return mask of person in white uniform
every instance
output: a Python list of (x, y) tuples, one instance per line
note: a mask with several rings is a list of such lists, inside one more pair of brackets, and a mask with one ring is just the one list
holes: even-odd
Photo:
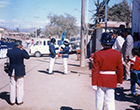
[(56, 41), (54, 37), (53, 39), (52, 37), (51, 42), (49, 45), (49, 49), (50, 53), (49, 55), (50, 59), (49, 68), (49, 74), (53, 74), (53, 68), (55, 60), (56, 54), (56, 50), (55, 52), (56, 49), (54, 45)]
[(69, 45), (68, 41), (64, 41), (65, 48), (62, 49), (64, 50), (58, 53), (62, 54), (63, 62), (64, 67), (64, 71), (63, 74), (68, 74), (68, 68), (67, 64), (68, 66), (67, 61), (69, 57)]

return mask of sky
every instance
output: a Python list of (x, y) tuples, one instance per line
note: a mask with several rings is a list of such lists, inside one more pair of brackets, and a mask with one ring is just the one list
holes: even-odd
[[(10, 29), (14, 28), (14, 29), (18, 27), (20, 29), (28, 29), (33, 27), (40, 28), (45, 28), (45, 24), (46, 26), (48, 22), (49, 24), (49, 20), (47, 17), (50, 13), (60, 15), (64, 15), (65, 17), (65, 13), (67, 13), (73, 16), (77, 19), (77, 25), (80, 25), (81, 23), (81, 8), (82, 0), (0, 0), (0, 27), (10, 28)], [(91, 23), (93, 22), (89, 19), (93, 16), (92, 15), (89, 11), (86, 10), (93, 10), (95, 9), (94, 2), (96, 0), (86, 0), (86, 7), (85, 14), (86, 12), (85, 18), (85, 22), (87, 23)], [(122, 2), (122, 0), (110, 0), (109, 5), (109, 6), (113, 6), (115, 4)], [(127, 0), (129, 4), (131, 0)], [(99, 0), (101, 1), (103, 0)]]

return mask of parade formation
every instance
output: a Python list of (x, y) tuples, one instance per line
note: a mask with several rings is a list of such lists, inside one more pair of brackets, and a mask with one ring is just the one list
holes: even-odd
[[(5, 10), (0, 19), (0, 78), (1, 76), (0, 85), (0, 110), (139, 110), (140, 108), (140, 20), (138, 19), (140, 16), (140, 0), (122, 0), (122, 2), (118, 1), (104, 0), (101, 1), (97, 0), (93, 0), (94, 4), (88, 0), (81, 0), (81, 3), (75, 0), (69, 1), (61, 0), (49, 1), (37, 0), (33, 1), (25, 0), (24, 1), (0, 1), (0, 7), (2, 11)], [(75, 10), (76, 17), (72, 16)], [(66, 13), (62, 15), (58, 15), (61, 13)]]
[[(109, 110), (115, 110), (116, 106), (115, 101), (115, 88), (120, 87), (118, 86), (122, 87), (123, 82), (128, 81), (130, 82), (130, 95), (133, 97), (138, 97), (138, 94), (136, 90), (136, 82), (139, 86), (140, 85), (139, 72), (140, 63), (139, 52), (139, 47), (132, 47), (130, 50), (131, 44), (131, 43), (127, 43), (132, 39), (125, 39), (131, 37), (132, 37), (128, 30), (124, 30), (126, 31), (121, 31), (115, 32), (112, 34), (108, 32), (105, 32), (101, 34), (100, 42), (103, 48), (100, 50), (91, 54), (92, 63), (91, 76), (92, 74), (91, 82), (92, 80), (91, 86), (95, 92), (96, 96), (95, 97), (95, 108), (98, 110), (103, 110), (103, 108), (107, 108)], [(24, 75), (25, 77), (24, 59), (29, 59), (30, 57), (28, 53), (25, 49), (29, 50), (28, 49), (30, 46), (31, 42), (25, 44), (25, 48), (24, 48), (21, 40), (18, 40), (6, 38), (2, 38), (1, 41), (1, 49), (0, 53), (1, 55), (1, 59), (9, 59), (10, 67), (8, 74), (10, 78), (10, 105), (15, 105), (17, 102), (17, 105), (22, 105), (24, 102)], [(50, 54), (49, 55), (50, 58), (49, 63), (49, 67), (50, 68), (46, 69), (46, 73), (50, 75), (54, 75), (54, 68), (56, 61), (56, 59), (63, 59), (63, 67), (62, 74), (64, 75), (68, 75), (72, 72), (69, 71), (69, 46), (69, 42), (64, 40), (63, 38), (63, 43), (65, 47), (61, 47), (61, 49), (57, 54), (56, 50), (60, 49), (60, 48), (55, 48), (55, 44), (56, 40), (55, 38), (51, 38), (50, 40), (49, 47)], [(125, 72), (127, 68), (130, 68), (130, 70), (127, 70), (129, 73)], [(131, 45), (135, 45), (136, 42), (134, 38), (135, 42)], [(139, 39), (139, 36), (133, 36), (136, 37)], [(14, 92), (17, 91), (17, 94)], [(133, 57), (129, 57), (129, 55), (131, 56)], [(138, 105), (138, 109), (139, 107), (140, 105)], [(122, 41), (123, 38), (123, 43)], [(127, 64), (126, 66), (124, 65)]]

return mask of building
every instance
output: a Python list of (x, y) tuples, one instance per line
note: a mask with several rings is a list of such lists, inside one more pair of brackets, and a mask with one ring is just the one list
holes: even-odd
[(11, 31), (7, 30), (6, 28), (0, 27), (0, 40), (2, 37), (7, 38), (17, 39), (21, 39), (25, 40), (28, 35), (30, 35), (30, 33), (21, 32)]
[(140, 34), (140, 0), (133, 0), (132, 14), (132, 36), (134, 32), (139, 32), (139, 36)]

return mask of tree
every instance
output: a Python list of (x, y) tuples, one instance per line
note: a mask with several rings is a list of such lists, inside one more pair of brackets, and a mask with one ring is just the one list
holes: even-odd
[(98, 1), (94, 1), (96, 8), (95, 12), (96, 11), (94, 14), (94, 10), (93, 10), (89, 12), (93, 13), (93, 17), (90, 19), (94, 20), (95, 24), (100, 23), (102, 21), (104, 21), (105, 15), (105, 5), (109, 3), (110, 0), (103, 0), (101, 3), (100, 0), (96, 0)]
[(19, 28), (17, 26), (16, 31), (19, 32)]
[(47, 36), (58, 36), (56, 37), (61, 38), (63, 30), (63, 29), (65, 30), (65, 34), (66, 38), (70, 38), (69, 37), (79, 33), (79, 28), (80, 27), (76, 26), (76, 18), (72, 16), (71, 15), (66, 13), (65, 16), (61, 15), (51, 14), (51, 13), (47, 16), (50, 21), (50, 23), (46, 25), (45, 34)]
[[(126, 27), (129, 28), (129, 24), (131, 23), (132, 19), (132, 11), (129, 6), (126, 0), (123, 0), (123, 1), (119, 3), (114, 5), (115, 6), (109, 7), (108, 6), (108, 11), (107, 15), (108, 14), (107, 19), (108, 21), (112, 21), (125, 22), (126, 23)], [(95, 1), (97, 2), (93, 1), (95, 2), (96, 10), (93, 10), (89, 12), (93, 13), (93, 17), (90, 19), (93, 19), (95, 24), (99, 23), (103, 21), (104, 21), (105, 13), (105, 7), (104, 9), (105, 3), (107, 3), (111, 0), (104, 0), (101, 2), (98, 1), (100, 0)], [(93, 12), (96, 11), (95, 13)]]
[(109, 7), (108, 14), (108, 20), (115, 21), (121, 21), (126, 23), (126, 27), (129, 28), (129, 24), (131, 23), (132, 19), (132, 11), (129, 6), (126, 0), (123, 0), (121, 3), (117, 4), (116, 4), (110, 8)]
[(41, 32), (41, 28), (37, 29), (37, 36), (39, 36)]

